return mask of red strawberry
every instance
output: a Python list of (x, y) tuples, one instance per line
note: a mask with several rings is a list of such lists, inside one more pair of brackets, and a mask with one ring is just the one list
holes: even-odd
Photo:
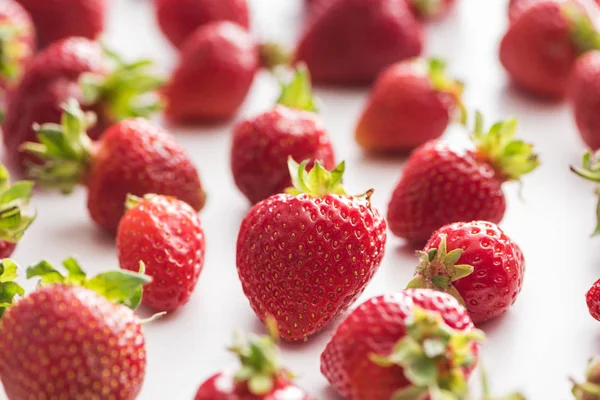
[(478, 112), (475, 131), (472, 137), (476, 149), (464, 149), (438, 141), (431, 141), (416, 149), (410, 157), (404, 169), (403, 174), (392, 195), (388, 209), (388, 221), (391, 231), (397, 236), (416, 243), (423, 243), (440, 227), (453, 222), (481, 220), (499, 223), (505, 214), (506, 203), (502, 188), (504, 181), (519, 180), (521, 176), (534, 170), (540, 163), (532, 150), (532, 146), (514, 138), (517, 123), (515, 119), (497, 123), (486, 133), (483, 129), (482, 117)]
[(568, 95), (580, 135), (588, 147), (594, 150), (600, 149), (600, 119), (597, 112), (600, 106), (600, 51), (590, 51), (578, 59), (573, 70), (569, 84)]
[(235, 127), (231, 155), (231, 166), (236, 185), (249, 200), (253, 204), (275, 194), (283, 192), (291, 183), (287, 162), (290, 156), (296, 161), (309, 160), (308, 168), (312, 168), (314, 160), (319, 160), (327, 170), (335, 168), (333, 149), (325, 129), (317, 114), (312, 96), (308, 71), (302, 66), (297, 69), (290, 83), (282, 86), (282, 93), (276, 106), (270, 110), (251, 119), (244, 120)]
[(586, 294), (586, 301), (590, 315), (597, 320), (600, 321), (600, 278), (591, 287)]
[(205, 246), (204, 233), (196, 211), (187, 204), (174, 198), (152, 195), (147, 195), (144, 199), (129, 195), (127, 203), (129, 209), (122, 218), (119, 224), (116, 242), (120, 267), (130, 271), (138, 271), (140, 262), (144, 263), (147, 274), (153, 278), (153, 282), (144, 287), (144, 304), (158, 311), (168, 311), (173, 310), (187, 303), (195, 287), (204, 263)]
[(598, 400), (600, 395), (600, 358), (597, 356), (591, 358), (588, 363), (588, 367), (586, 373), (586, 382), (582, 383), (578, 383), (573, 380), (573, 388), (572, 392), (574, 395), (576, 400)]
[(369, 201), (372, 191), (361, 197), (353, 197), (346, 194), (341, 184), (344, 167), (343, 163), (330, 173), (317, 162), (309, 174), (305, 171), (307, 160), (299, 166), (290, 158), (290, 171), (295, 188), (284, 194), (275, 195), (255, 205), (242, 222), (237, 241), (237, 268), (244, 292), (257, 316), (263, 321), (267, 315), (274, 315), (281, 335), (286, 340), (306, 340), (321, 329), (356, 300), (377, 270), (383, 257), (386, 238), (386, 223)]
[(222, 21), (231, 21), (236, 23), (247, 29), (249, 28), (249, 14), (247, 0), (155, 0), (156, 14), (159, 25), (163, 33), (172, 44), (177, 47), (181, 47), (185, 40), (199, 27), (207, 24), (211, 22)]
[(45, 47), (55, 41), (69, 37), (77, 36), (91, 39), (95, 39), (102, 33), (104, 26), (106, 4), (106, 0), (17, 0), (30, 14), (36, 27), (38, 44), (41, 48)]
[(321, 371), (344, 399), (351, 400), (426, 399), (451, 399), (466, 394), (467, 388), (466, 382), (478, 359), (479, 341), (483, 339), (483, 333), (475, 329), (465, 309), (452, 296), (425, 289), (413, 289), (394, 294), (375, 297), (362, 304), (341, 322), (321, 356)]
[(426, 20), (431, 20), (438, 19), (446, 15), (455, 4), (457, 0), (407, 0), (409, 4), (412, 8), (414, 13), (420, 18)]
[(560, 98), (565, 95), (569, 76), (577, 58), (581, 54), (598, 46), (598, 35), (588, 14), (584, 7), (574, 0), (543, 0), (530, 5), (522, 11), (510, 26), (502, 40), (500, 47), (500, 61), (514, 82), (523, 89), (538, 96), (549, 98)]
[(215, 22), (203, 26), (194, 32), (183, 44), (179, 63), (163, 93), (167, 100), (166, 117), (176, 120), (221, 120), (233, 117), (244, 101), (259, 67), (259, 57), (257, 47), (249, 33), (240, 26), (230, 22)]
[(423, 28), (412, 14), (406, 0), (334, 0), (320, 3), (313, 14), (296, 50), (295, 60), (306, 62), (315, 82), (323, 84), (358, 85), (370, 84), (384, 68), (396, 62), (420, 55), (423, 45)]
[(11, 256), (18, 242), (31, 223), (35, 220), (35, 215), (27, 214), (26, 209), (32, 194), (33, 182), (27, 181), (18, 181), (11, 184), (9, 172), (4, 166), (0, 164), (0, 260)]
[(142, 285), (150, 279), (140, 274), (110, 271), (88, 279), (75, 260), (67, 259), (63, 263), (70, 276), (65, 277), (45, 261), (26, 270), (28, 277), (41, 276), (42, 283), (47, 285), (19, 300), (6, 311), (0, 323), (0, 375), (7, 397), (12, 400), (28, 399), (73, 398), (134, 400), (139, 393), (145, 376), (146, 359), (145, 342), (140, 321), (129, 307), (135, 308), (140, 301)]
[(198, 211), (204, 206), (205, 194), (201, 186), (197, 171), (183, 150), (167, 132), (142, 118), (128, 119), (113, 126), (104, 133), (99, 141), (93, 143), (85, 133), (91, 116), (83, 113), (76, 103), (71, 102), (64, 107), (62, 126), (54, 124), (46, 124), (38, 128), (37, 133), (42, 144), (26, 143), (23, 149), (44, 161), (42, 165), (30, 164), (28, 173), (43, 186), (60, 190), (69, 194), (77, 184), (85, 184), (88, 189), (88, 210), (94, 222), (107, 232), (116, 233), (118, 223), (125, 211), (125, 201), (128, 193), (139, 196), (152, 193), (175, 197), (187, 203)]
[[(461, 100), (463, 84), (445, 76), (445, 63), (436, 59), (428, 60), (419, 59), (397, 63), (390, 67), (380, 75), (373, 88), (355, 132), (357, 143), (366, 150), (371, 151), (389, 152), (409, 150), (443, 134), (456, 111), (464, 109)], [(465, 112), (461, 112), (464, 120)]]
[(35, 51), (35, 30), (30, 17), (26, 11), (14, 0), (5, 0), (0, 3), (0, 47), (1, 51), (0, 62), (0, 88), (4, 90), (13, 85), (20, 77), (25, 66)]

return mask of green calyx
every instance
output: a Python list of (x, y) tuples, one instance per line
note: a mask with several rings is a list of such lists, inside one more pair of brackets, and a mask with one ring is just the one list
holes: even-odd
[(67, 276), (61, 273), (47, 261), (42, 261), (27, 268), (26, 275), (28, 279), (35, 277), (40, 277), (39, 285), (63, 284), (68, 285), (81, 286), (91, 290), (100, 295), (104, 296), (110, 301), (116, 304), (121, 304), (135, 310), (140, 303), (142, 298), (143, 285), (151, 282), (151, 277), (144, 274), (145, 268), (143, 263), (140, 263), (140, 269), (139, 274), (124, 270), (117, 270), (101, 273), (89, 279), (78, 262), (73, 258), (69, 258), (64, 260), (62, 264), (67, 272)]
[(27, 208), (31, 197), (34, 184), (32, 181), (18, 181), (11, 184), (9, 172), (4, 166), (0, 165), (0, 239), (6, 241), (13, 243), (18, 242), (26, 230), (35, 219), (35, 214), (27, 213)]
[(21, 30), (13, 24), (5, 20), (0, 23), (0, 76), (7, 80), (11, 81), (20, 76), (22, 69), (21, 60), (27, 51), (26, 46), (20, 39)]
[(416, 10), (420, 16), (424, 18), (428, 18), (436, 16), (441, 10), (443, 6), (443, 0), (411, 0), (412, 5)]
[(540, 163), (537, 154), (533, 152), (533, 146), (521, 140), (515, 139), (517, 124), (517, 119), (512, 119), (495, 123), (488, 131), (484, 131), (483, 118), (481, 112), (476, 113), (475, 129), (471, 137), (471, 139), (477, 147), (478, 154), (486, 161), (492, 164), (496, 170), (502, 175), (505, 180), (520, 180), (520, 177), (532, 171), (539, 166)]
[(345, 163), (341, 162), (334, 170), (330, 171), (324, 168), (319, 161), (315, 161), (314, 166), (308, 173), (306, 169), (309, 161), (305, 160), (299, 164), (290, 156), (288, 159), (288, 167), (290, 174), (293, 187), (286, 189), (286, 193), (294, 195), (305, 194), (316, 197), (320, 197), (329, 194), (334, 194), (347, 195), (342, 184), (343, 175), (345, 170)]
[(132, 194), (128, 194), (125, 201), (125, 210), (129, 210), (135, 207), (140, 203), (146, 200), (149, 200), (157, 196), (156, 194), (147, 194), (142, 197), (136, 196)]
[(291, 108), (301, 110), (313, 112), (317, 112), (318, 110), (315, 99), (312, 93), (312, 89), (309, 71), (305, 64), (299, 64), (293, 73), (292, 78), (288, 81), (280, 81), (281, 93), (277, 103)]
[(573, 385), (572, 392), (576, 400), (600, 400), (600, 358), (594, 357), (589, 360), (586, 375), (586, 381), (582, 383), (578, 383), (572, 380)]
[[(467, 123), (467, 110), (462, 100), (462, 96), (464, 91), (464, 84), (460, 81), (452, 79), (446, 73), (447, 66), (445, 61), (435, 58), (427, 60), (420, 60), (417, 62), (425, 62), (426, 66), (427, 74), (434, 89), (449, 94), (454, 101), (459, 122), (464, 125)], [(433, 1), (431, 0), (414, 0), (417, 2), (421, 2), (428, 3)]]
[(580, 54), (584, 53), (591, 50), (600, 50), (600, 34), (596, 29), (592, 20), (584, 7), (579, 4), (574, 0), (570, 0), (561, 5), (561, 11), (568, 21), (570, 30), (571, 39), (575, 45)]
[(4, 315), (5, 311), (11, 306), (16, 296), (24, 296), (24, 289), (14, 281), (18, 276), (18, 267), (16, 263), (10, 259), (3, 259), (0, 263), (0, 318)]
[[(594, 153), (590, 152), (586, 152), (583, 156), (581, 166), (570, 166), (570, 170), (583, 178), (600, 184), (600, 151)], [(600, 234), (600, 186), (597, 186), (596, 191), (599, 197), (596, 209), (596, 221), (597, 219), (596, 227), (592, 235), (593, 236)]]
[(272, 70), (279, 66), (288, 65), (291, 59), (291, 56), (289, 52), (285, 50), (282, 46), (276, 43), (265, 43), (259, 46), (259, 54), (260, 62), (262, 67), (267, 69)]

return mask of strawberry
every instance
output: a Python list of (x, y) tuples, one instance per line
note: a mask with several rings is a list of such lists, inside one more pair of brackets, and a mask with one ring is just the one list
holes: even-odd
[(4, 166), (0, 164), (0, 259), (6, 258), (11, 256), (17, 244), (29, 226), (35, 220), (35, 216), (25, 212), (32, 194), (33, 182), (29, 181), (18, 181), (11, 184), (9, 172)]
[(159, 103), (145, 98), (162, 82), (147, 71), (152, 62), (144, 60), (128, 64), (119, 59), (114, 53), (104, 51), (98, 43), (82, 38), (70, 38), (54, 44), (36, 56), (31, 62), (20, 83), (10, 95), (5, 120), (3, 124), (4, 142), (10, 158), (24, 161), (18, 150), (24, 141), (36, 141), (33, 124), (37, 122), (59, 122), (61, 118), (61, 105), (69, 99), (74, 98), (83, 103), (87, 109), (96, 111), (98, 117), (98, 125), (89, 134), (96, 139), (106, 128), (115, 122), (133, 116), (148, 116), (159, 108)]
[(227, 20), (225, 21), (231, 21), (247, 29), (249, 28), (249, 13), (247, 0), (155, 0), (156, 15), (160, 28), (169, 41), (175, 46), (181, 48), (186, 39), (199, 27), (212, 22)]
[(306, 62), (315, 82), (322, 84), (349, 85), (361, 85), (370, 84), (383, 69), (396, 62), (420, 55), (423, 45), (423, 29), (421, 24), (412, 14), (406, 0), (334, 0), (319, 2), (313, 13), (296, 49), (295, 60)]
[[(109, 271), (88, 279), (75, 259), (66, 259), (63, 264), (70, 274), (66, 277), (45, 261), (27, 269), (27, 277), (40, 276), (42, 287), (8, 307), (0, 323), (0, 375), (7, 397), (12, 400), (73, 398), (134, 400), (139, 393), (144, 379), (146, 363), (145, 342), (140, 321), (132, 311), (138, 304), (142, 294), (142, 285), (150, 280), (142, 274)], [(12, 262), (11, 271), (16, 272), (16, 266)]]
[(407, 0), (409, 4), (416, 16), (422, 19), (427, 20), (432, 20), (439, 19), (448, 13), (455, 4), (457, 0)]
[(500, 49), (500, 61), (514, 82), (521, 88), (537, 96), (553, 99), (564, 97), (569, 77), (578, 56), (599, 46), (598, 34), (585, 8), (575, 0), (544, 0), (531, 4), (520, 12), (508, 29), (501, 42)]
[(597, 115), (597, 111), (600, 106), (600, 51), (590, 51), (578, 59), (573, 70), (569, 84), (568, 91), (568, 96), (579, 132), (583, 140), (588, 147), (594, 150), (600, 149), (600, 119)]
[(330, 170), (336, 167), (332, 146), (321, 120), (316, 113), (316, 108), (312, 97), (309, 74), (305, 67), (299, 66), (289, 84), (282, 84), (282, 92), (277, 105), (272, 109), (253, 118), (242, 121), (235, 127), (231, 155), (231, 166), (235, 183), (252, 204), (282, 192), (292, 184), (286, 162), (290, 156), (296, 161), (309, 160), (308, 169), (312, 168), (314, 160), (319, 160), (326, 169)]
[(163, 92), (167, 101), (166, 114), (168, 118), (175, 120), (223, 120), (233, 117), (244, 101), (259, 67), (259, 56), (257, 46), (249, 33), (237, 24), (222, 21), (207, 24), (194, 31), (182, 45), (179, 63)]
[(125, 201), (128, 193), (139, 196), (152, 193), (175, 197), (187, 203), (198, 211), (204, 206), (205, 194), (202, 188), (197, 171), (183, 150), (168, 132), (142, 118), (128, 119), (109, 128), (97, 142), (92, 142), (85, 132), (94, 114), (83, 112), (74, 101), (64, 106), (62, 125), (46, 124), (36, 128), (40, 143), (26, 143), (22, 149), (44, 161), (40, 164), (30, 163), (28, 171), (29, 175), (43, 186), (53, 189), (59, 189), (64, 193), (70, 193), (77, 184), (85, 184), (88, 190), (88, 210), (94, 222), (107, 232), (116, 233), (118, 223), (125, 211)]
[(600, 322), (600, 278), (591, 287), (586, 294), (586, 301), (589, 312), (592, 317)]
[(54, 42), (65, 38), (77, 36), (95, 40), (101, 34), (104, 29), (104, 23), (106, 11), (106, 0), (17, 0), (28, 12), (31, 16), (34, 22), (37, 33), (37, 39), (39, 47), (43, 48)]
[[(366, 150), (371, 151), (389, 152), (410, 150), (432, 139), (438, 138), (443, 134), (456, 111), (464, 109), (461, 99), (463, 84), (445, 76), (445, 63), (435, 59), (428, 60), (418, 59), (399, 63), (390, 67), (381, 74), (375, 83), (357, 126), (355, 134), (358, 144)], [(460, 113), (464, 117), (464, 111)]]
[(5, 90), (13, 85), (20, 77), (24, 67), (35, 52), (35, 30), (29, 14), (15, 0), (5, 0), (0, 3), (0, 88)]
[(455, 222), (481, 220), (499, 223), (503, 218), (506, 207), (506, 201), (502, 189), (502, 183), (512, 180), (520, 180), (521, 176), (534, 170), (539, 164), (537, 156), (530, 145), (515, 139), (517, 121), (513, 119), (497, 123), (486, 133), (483, 129), (483, 120), (481, 114), (477, 113), (475, 131), (471, 138), (475, 145), (475, 149), (466, 149), (436, 141), (431, 141), (416, 149), (411, 155), (404, 169), (403, 174), (392, 195), (388, 208), (388, 221), (390, 229), (395, 235), (415, 243), (424, 243), (437, 228)]
[(370, 202), (371, 190), (361, 197), (348, 196), (341, 185), (344, 168), (344, 162), (329, 173), (317, 161), (309, 174), (306, 170), (307, 160), (299, 165), (290, 158), (289, 165), (294, 187), (285, 194), (275, 195), (255, 205), (242, 222), (237, 241), (237, 267), (243, 290), (257, 316), (263, 321), (267, 315), (274, 315), (282, 338), (289, 341), (305, 340), (322, 329), (328, 323), (353, 303), (363, 291), (378, 268), (383, 257), (386, 238), (386, 223)]
[(525, 268), (525, 262), (521, 249), (495, 224), (483, 221), (474, 221), (466, 223), (460, 222), (442, 227), (434, 233), (422, 251), (418, 252), (420, 263), (416, 269), (415, 278), (408, 284), (409, 288), (427, 288), (446, 292), (457, 298), (466, 308), (474, 324), (482, 323), (504, 314), (514, 303), (521, 290)]
[(145, 264), (147, 274), (154, 280), (144, 288), (144, 304), (155, 310), (162, 311), (174, 310), (187, 303), (195, 287), (204, 263), (205, 245), (204, 233), (196, 211), (186, 203), (171, 197), (152, 195), (146, 195), (144, 199), (129, 195), (127, 201), (128, 210), (119, 223), (116, 241), (120, 268), (131, 271), (139, 271), (140, 261)]
[(582, 383), (578, 383), (571, 379), (573, 383), (573, 389), (572, 391), (576, 400), (598, 400), (600, 397), (600, 358), (597, 356), (591, 358), (588, 362), (588, 367), (586, 373), (586, 382)]
[(483, 332), (475, 329), (465, 309), (450, 295), (426, 289), (413, 289), (371, 298), (354, 310), (340, 323), (321, 356), (321, 371), (342, 397), (348, 400), (429, 399), (458, 399), (458, 395), (465, 395), (467, 391), (467, 381), (478, 360), (479, 342), (484, 338)]

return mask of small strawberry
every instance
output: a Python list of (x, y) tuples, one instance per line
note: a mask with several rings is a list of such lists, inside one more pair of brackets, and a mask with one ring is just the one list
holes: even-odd
[(274, 315), (282, 338), (289, 341), (306, 340), (321, 329), (355, 301), (365, 288), (378, 268), (383, 257), (386, 238), (386, 223), (370, 202), (371, 190), (362, 196), (354, 197), (346, 194), (341, 184), (344, 168), (343, 163), (330, 173), (317, 161), (309, 174), (306, 170), (307, 160), (299, 165), (290, 158), (289, 165), (294, 187), (284, 194), (275, 195), (255, 205), (242, 222), (238, 237), (236, 258), (238, 272), (244, 292), (257, 316), (263, 321), (267, 315)]
[(411, 289), (399, 293), (371, 298), (354, 310), (340, 323), (321, 356), (321, 371), (342, 397), (348, 400), (431, 399), (463, 399), (467, 392), (467, 381), (478, 360), (479, 343), (484, 337), (483, 332), (475, 329), (465, 309), (450, 295), (426, 289)]
[(523, 89), (538, 96), (552, 99), (564, 97), (567, 88), (568, 79), (578, 56), (600, 46), (600, 38), (585, 8), (575, 0), (545, 0), (532, 3), (519, 13), (502, 39), (500, 47), (500, 61), (514, 82)]
[(600, 322), (600, 278), (591, 287), (586, 294), (586, 301), (589, 312), (592, 317)]
[(29, 14), (14, 0), (3, 0), (0, 4), (0, 89), (5, 90), (12, 86), (20, 77), (24, 67), (35, 52), (35, 30)]
[(244, 101), (259, 67), (259, 58), (258, 49), (251, 35), (240, 26), (231, 22), (220, 21), (204, 25), (190, 35), (182, 46), (179, 63), (163, 92), (167, 102), (165, 113), (168, 118), (175, 120), (223, 120), (233, 117)]
[(142, 118), (128, 119), (110, 127), (97, 142), (92, 142), (85, 132), (94, 114), (84, 113), (74, 101), (64, 106), (62, 125), (45, 124), (36, 128), (40, 143), (26, 143), (22, 149), (42, 160), (41, 164), (31, 163), (28, 170), (31, 177), (43, 186), (69, 193), (79, 184), (87, 185), (88, 192), (88, 210), (94, 222), (107, 232), (116, 233), (118, 223), (125, 211), (125, 202), (128, 193), (139, 196), (152, 193), (175, 197), (187, 203), (198, 211), (204, 206), (205, 194), (202, 188), (197, 171), (183, 150), (168, 132)]
[(466, 223), (458, 222), (443, 227), (436, 231), (422, 251), (418, 252), (420, 263), (415, 272), (415, 278), (408, 284), (409, 288), (427, 288), (442, 291), (454, 296), (465, 306), (472, 320), (476, 324), (488, 321), (505, 313), (514, 303), (521, 290), (525, 268), (525, 262), (521, 249), (495, 224), (483, 221), (475, 221)]
[(568, 92), (568, 96), (579, 132), (583, 140), (588, 147), (594, 150), (600, 149), (600, 119), (597, 112), (600, 106), (600, 51), (590, 51), (578, 59), (573, 70), (569, 83)]
[(25, 212), (32, 194), (33, 182), (27, 181), (18, 181), (11, 184), (9, 172), (4, 166), (0, 164), (0, 259), (6, 258), (11, 256), (18, 242), (31, 223), (35, 220), (35, 215), (30, 215)]
[(410, 150), (430, 140), (441, 137), (457, 110), (464, 120), (465, 114), (461, 99), (463, 84), (446, 76), (444, 62), (434, 59), (428, 60), (418, 59), (399, 63), (390, 67), (381, 74), (375, 83), (356, 129), (356, 140), (360, 146), (369, 151), (389, 152)]
[(573, 386), (572, 392), (576, 400), (596, 400), (600, 399), (600, 357), (596, 356), (591, 358), (588, 362), (588, 367), (586, 373), (586, 382), (582, 383), (577, 383), (575, 380), (571, 379)]
[(424, 20), (432, 20), (439, 19), (448, 13), (455, 4), (457, 0), (407, 0), (414, 13), (420, 18)]
[(414, 17), (406, 0), (334, 0), (318, 2), (311, 17), (307, 28), (299, 42), (295, 55), (296, 61), (305, 61), (315, 82), (322, 84), (351, 85), (363, 85), (370, 84), (380, 72), (393, 63), (420, 55), (423, 45), (423, 29), (421, 23)]
[(231, 21), (247, 29), (249, 28), (249, 13), (247, 0), (155, 0), (156, 15), (160, 28), (169, 41), (176, 47), (181, 47), (188, 37), (198, 28), (209, 23), (219, 21)]
[(139, 303), (142, 293), (142, 285), (150, 280), (142, 274), (116, 271), (102, 273), (89, 279), (74, 259), (67, 259), (62, 263), (70, 275), (64, 276), (47, 262), (42, 262), (26, 270), (28, 278), (40, 276), (42, 287), (8, 307), (0, 323), (0, 377), (9, 400), (70, 398), (134, 400), (139, 393), (145, 376), (146, 358), (145, 342), (140, 321), (132, 311)]
[(475, 149), (466, 149), (436, 141), (431, 141), (416, 149), (410, 157), (404, 169), (403, 174), (392, 195), (388, 209), (388, 221), (391, 231), (397, 236), (415, 243), (422, 243), (428, 240), (432, 233), (442, 226), (455, 222), (481, 220), (499, 223), (503, 218), (506, 208), (506, 202), (502, 189), (502, 183), (513, 180), (520, 180), (521, 176), (534, 170), (539, 164), (537, 156), (533, 151), (532, 146), (520, 140), (515, 139), (517, 121), (513, 119), (496, 123), (488, 132), (484, 132), (482, 116), (477, 112), (475, 131), (471, 138), (475, 145)]
[(144, 199), (129, 195), (127, 201), (128, 210), (120, 221), (116, 241), (120, 268), (131, 271), (138, 271), (140, 262), (144, 263), (147, 274), (154, 280), (144, 288), (144, 304), (157, 311), (169, 311), (180, 307), (188, 301), (195, 287), (204, 263), (205, 245), (204, 233), (196, 211), (186, 203), (171, 197), (152, 195), (146, 195)]
[(316, 109), (312, 95), (309, 74), (305, 67), (299, 66), (289, 84), (282, 84), (282, 92), (277, 105), (272, 109), (253, 118), (242, 121), (235, 127), (231, 155), (231, 166), (235, 182), (240, 190), (253, 204), (275, 194), (283, 192), (291, 183), (287, 162), (290, 156), (297, 162), (309, 160), (308, 169), (312, 168), (314, 160), (319, 160), (326, 170), (330, 170), (336, 167), (332, 146), (321, 120), (316, 113)]
[[(585, 153), (582, 160), (581, 166), (571, 166), (571, 171), (572, 171), (581, 177), (585, 179), (596, 183), (600, 183), (600, 151), (596, 151), (595, 153), (589, 152)], [(600, 196), (596, 210), (596, 226), (592, 236), (600, 235)], [(600, 194), (597, 189), (597, 194)]]

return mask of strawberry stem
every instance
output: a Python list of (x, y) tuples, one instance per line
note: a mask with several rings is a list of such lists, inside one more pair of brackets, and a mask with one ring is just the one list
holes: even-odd
[[(593, 153), (588, 151), (583, 155), (581, 165), (580, 167), (571, 165), (570, 167), (571, 171), (585, 179), (593, 182), (600, 183), (600, 151)], [(599, 197), (596, 209), (596, 226), (592, 236), (600, 235), (600, 186), (596, 184), (596, 191)]]
[(579, 4), (572, 0), (566, 2), (562, 5), (561, 10), (569, 23), (571, 38), (577, 49), (580, 55), (591, 50), (600, 50), (600, 35), (597, 30), (586, 9)]
[(334, 170), (329, 171), (323, 167), (319, 161), (315, 161), (314, 166), (309, 173), (306, 169), (309, 161), (305, 159), (300, 165), (290, 156), (288, 159), (288, 166), (290, 173), (293, 187), (286, 189), (286, 193), (296, 195), (304, 193), (315, 197), (320, 197), (329, 194), (336, 194), (345, 195), (346, 193), (342, 185), (342, 180), (345, 169), (345, 163), (341, 162)]
[(427, 61), (427, 69), (429, 78), (434, 89), (449, 94), (453, 100), (456, 108), (459, 122), (464, 126), (467, 122), (467, 110), (462, 100), (462, 96), (464, 91), (464, 84), (460, 81), (452, 79), (447, 75), (446, 71), (447, 67), (446, 62), (440, 59), (432, 58)]
[(294, 72), (290, 82), (280, 81), (281, 93), (277, 103), (295, 109), (313, 112), (317, 112), (318, 111), (314, 97), (313, 97), (309, 71), (305, 64), (299, 64)]
[(26, 44), (22, 43), (19, 37), (21, 30), (6, 19), (0, 22), (0, 75), (4, 78), (11, 81), (17, 78), (21, 74), (22, 70), (21, 60), (27, 51)]
[(291, 59), (291, 56), (287, 50), (286, 50), (280, 45), (276, 43), (265, 43), (260, 45), (259, 51), (259, 55), (261, 66), (267, 69), (272, 70), (279, 66), (288, 65)]
[(16, 296), (23, 296), (25, 292), (23, 288), (17, 283), (13, 281), (18, 277), (18, 266), (12, 259), (3, 259), (0, 263), (0, 318), (4, 315), (5, 311), (11, 306)]
[(31, 214), (25, 213), (31, 197), (34, 184), (32, 181), (17, 181), (10, 185), (10, 176), (8, 170), (2, 165), (0, 165), (0, 239), (8, 242), (15, 243), (19, 241), (26, 230), (36, 218), (35, 213)]

